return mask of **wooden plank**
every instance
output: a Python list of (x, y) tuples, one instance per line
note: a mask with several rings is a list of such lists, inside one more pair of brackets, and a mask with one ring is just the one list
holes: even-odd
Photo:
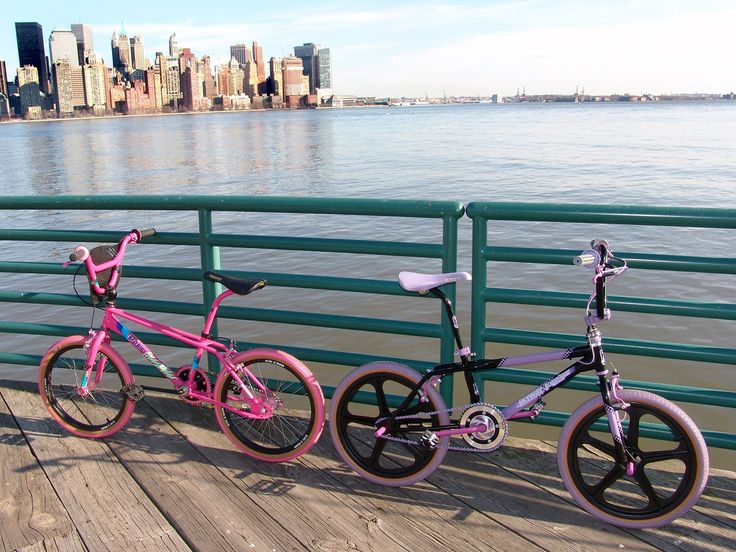
[[(276, 521), (271, 513), (261, 508), (259, 496), (246, 492), (191, 444), (168, 422), (156, 415), (147, 402), (152, 399), (148, 398), (138, 403), (135, 416), (124, 430), (108, 441), (111, 448), (141, 486), (195, 550), (304, 550), (308, 547), (292, 534), (291, 528)], [(215, 424), (214, 414), (210, 411), (211, 424)]]
[(33, 544), (22, 548), (18, 548), (16, 552), (69, 552), (86, 551), (88, 550), (84, 545), (79, 535), (75, 530), (74, 532), (63, 536), (56, 536), (44, 539)]
[[(692, 510), (683, 517), (663, 527), (637, 530), (624, 530), (634, 537), (665, 551), (680, 551), (684, 550), (701, 551), (731, 551), (736, 540), (736, 534), (733, 529), (703, 514), (700, 509), (707, 500), (708, 489), (699, 503), (699, 508)], [(575, 504), (562, 484), (558, 474), (556, 459), (556, 442), (509, 438), (505, 446), (495, 454), (484, 456), (486, 460), (518, 475), (571, 503)]]
[(62, 502), (86, 547), (92, 550), (190, 550), (185, 542), (141, 489), (103, 441), (76, 438), (62, 431), (47, 413), (33, 387), (19, 382), (3, 382), (3, 395), (35, 455)]
[[(460, 550), (536, 550), (526, 539), (512, 534), (474, 512), (466, 512), (465, 506), (453, 498), (429, 486), (407, 489), (391, 489), (373, 485), (349, 473), (335, 457), (329, 437), (326, 433), (312, 451), (298, 460), (282, 464), (272, 464), (253, 460), (236, 450), (216, 427), (214, 417), (209, 411), (196, 410), (168, 400), (146, 398), (148, 402), (240, 488), (245, 492), (256, 495), (259, 503), (280, 523), (294, 531), (308, 547), (321, 550), (413, 550), (421, 549)], [(463, 511), (464, 524), (449, 523), (458, 511)]]
[[(517, 466), (525, 471), (537, 474), (536, 478), (548, 480), (548, 485), (563, 487), (556, 470), (550, 470), (550, 453), (506, 446), (492, 453), (486, 454), (466, 453), (449, 451), (442, 466), (430, 478), (431, 482), (439, 488), (459, 498), (469, 506), (480, 511), (496, 520), (512, 531), (523, 535), (545, 550), (571, 551), (576, 550), (585, 551), (615, 547), (622, 549), (638, 551), (648, 551), (656, 549), (624, 531), (597, 520), (566, 499), (521, 476), (518, 470), (509, 470), (509, 466)], [(490, 462), (486, 459), (492, 456), (495, 462)]]
[[(0, 389), (0, 483), (0, 528), (0, 549), (5, 550), (25, 549), (39, 543), (52, 542), (58, 538), (67, 538), (71, 533), (80, 541), (72, 522), (43, 471), (33, 455), (24, 437), (16, 423), (3, 397)], [(70, 547), (69, 549), (84, 550), (84, 547)]]

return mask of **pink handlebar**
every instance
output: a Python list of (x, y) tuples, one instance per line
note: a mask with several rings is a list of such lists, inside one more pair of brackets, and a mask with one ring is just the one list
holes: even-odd
[[(95, 264), (92, 260), (88, 248), (82, 245), (76, 246), (70, 256), (70, 262), (79, 261), (83, 261), (86, 267), (90, 283), (94, 291), (99, 294), (104, 294), (105, 290), (97, 283), (97, 274), (106, 270), (122, 264), (126, 249), (128, 244), (138, 242), (145, 237), (153, 236), (157, 233), (154, 228), (140, 230), (134, 229), (123, 237), (118, 244), (117, 249), (117, 253), (114, 258), (99, 264)], [(109, 282), (111, 287), (115, 287), (119, 277), (116, 272)], [(69, 264), (65, 262), (65, 266)]]

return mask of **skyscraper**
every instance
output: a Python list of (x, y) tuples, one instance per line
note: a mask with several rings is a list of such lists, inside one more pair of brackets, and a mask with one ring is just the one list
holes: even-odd
[(31, 111), (36, 110), (40, 113), (41, 105), (40, 87), (38, 73), (38, 69), (32, 65), (25, 65), (17, 70), (17, 74), (18, 90), (20, 98), (20, 115), (25, 116)]
[(8, 90), (7, 71), (6, 64), (4, 60), (0, 60), (0, 94), (4, 95), (7, 100), (8, 97)]
[(49, 53), (52, 65), (65, 59), (72, 66), (79, 66), (79, 57), (76, 37), (73, 32), (64, 30), (55, 30), (51, 32), (49, 39)]
[(144, 44), (142, 36), (136, 35), (130, 38), (131, 57), (131, 61), (133, 69), (146, 69), (144, 50)]
[(42, 26), (36, 22), (15, 22), (19, 61), (19, 66), (22, 68), (28, 65), (35, 67), (38, 72), (38, 80), (40, 91), (47, 95), (50, 91), (49, 72), (45, 52)]
[(178, 40), (174, 32), (169, 39), (169, 56), (173, 58), (179, 58), (179, 49)]
[(273, 57), (270, 60), (270, 71), (271, 85), (269, 93), (278, 96), (283, 96), (283, 82), (282, 59)]
[(244, 42), (239, 44), (231, 45), (230, 48), (231, 57), (234, 57), (239, 64), (244, 65), (249, 61), (253, 61), (253, 57), (250, 49)]
[(118, 36), (119, 56), (120, 61), (118, 69), (124, 73), (128, 73), (133, 69), (132, 60), (131, 47), (129, 38), (123, 27), (121, 30)]
[(282, 71), (283, 93), (284, 97), (293, 96), (301, 96), (304, 94), (302, 81), (303, 71), (303, 63), (301, 59), (297, 57), (288, 56), (282, 59)]
[(303, 68), (303, 74), (309, 77), (309, 94), (314, 94), (315, 90), (318, 86), (317, 75), (318, 77), (318, 53), (321, 46), (310, 43), (306, 43), (301, 46), (294, 46), (294, 55), (302, 60)]
[(253, 93), (253, 95), (266, 94), (266, 67), (263, 58), (263, 52), (262, 48), (258, 43), (254, 41), (252, 46), (253, 50), (253, 57), (256, 64), (257, 72), (257, 85), (256, 89)]
[(87, 64), (88, 57), (94, 50), (92, 32), (91, 26), (79, 23), (79, 24), (71, 24), (71, 30), (74, 34), (77, 42), (79, 63), (81, 65)]
[(332, 89), (332, 69), (330, 53), (330, 48), (323, 48), (318, 50), (318, 60), (317, 62), (318, 76), (316, 80), (316, 87), (322, 90), (328, 89)]

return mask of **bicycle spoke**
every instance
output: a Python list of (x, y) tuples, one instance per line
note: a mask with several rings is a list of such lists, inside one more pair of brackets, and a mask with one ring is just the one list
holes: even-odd
[(649, 508), (660, 509), (661, 507), (661, 502), (648, 477), (643, 469), (639, 469), (635, 475), (635, 479), (639, 487), (649, 500)]
[(591, 491), (589, 492), (600, 500), (604, 500), (603, 496), (606, 490), (619, 480), (625, 472), (619, 465), (614, 465), (610, 471), (595, 485), (591, 486)]

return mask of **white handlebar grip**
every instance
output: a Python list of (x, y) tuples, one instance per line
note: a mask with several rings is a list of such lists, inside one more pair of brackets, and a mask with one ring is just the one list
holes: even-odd
[(79, 245), (74, 248), (73, 255), (76, 259), (76, 260), (81, 262), (86, 260), (89, 256), (89, 250), (84, 245)]
[(586, 250), (578, 256), (574, 257), (573, 264), (577, 266), (582, 266), (591, 268), (597, 266), (600, 262), (600, 255), (597, 251), (593, 250)]

